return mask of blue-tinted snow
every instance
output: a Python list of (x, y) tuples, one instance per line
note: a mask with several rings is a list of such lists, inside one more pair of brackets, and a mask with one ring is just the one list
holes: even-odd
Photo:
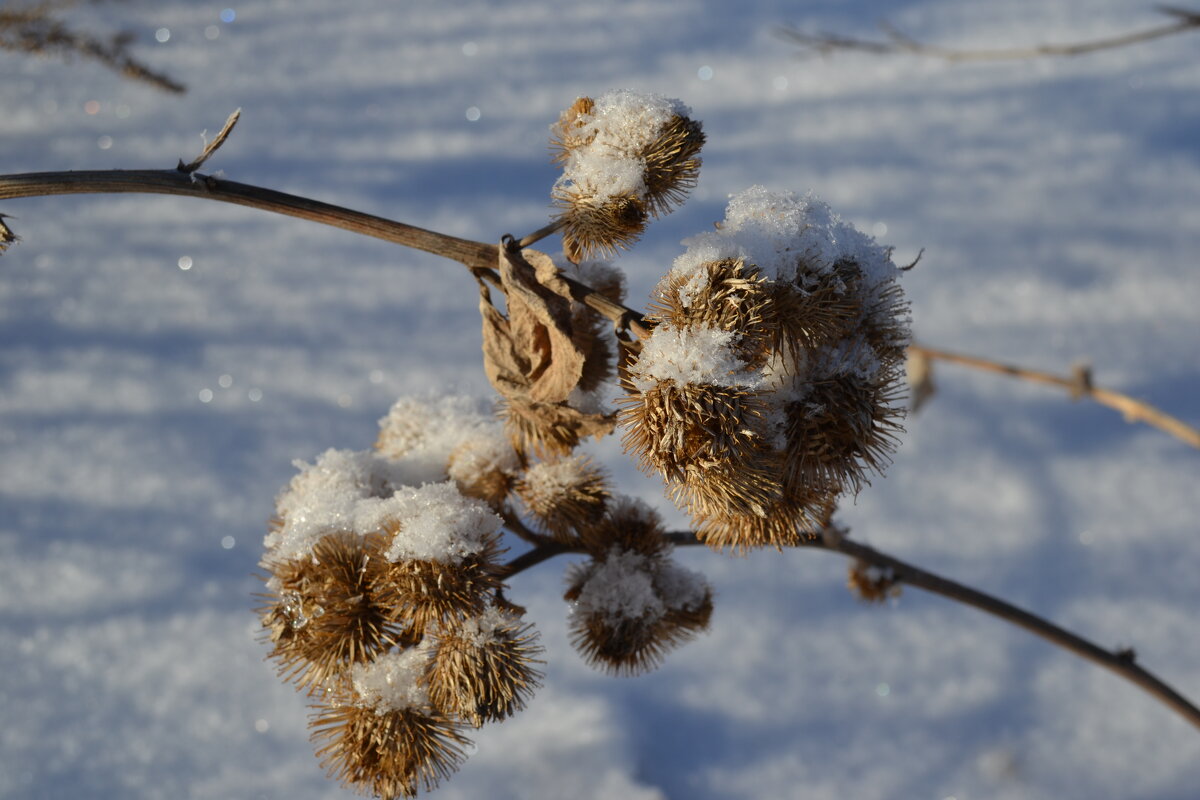
[[(624, 263), (635, 306), (683, 249), (677, 243), (721, 218), (728, 195), (752, 185), (816, 194), (907, 262), (925, 247), (921, 265), (903, 278), (919, 339), (1053, 371), (1090, 358), (1098, 380), (1199, 423), (1200, 75), (1193, 36), (1070, 59), (954, 66), (912, 57), (801, 59), (772, 30), (779, 24), (865, 35), (881, 17), (933, 42), (986, 46), (1099, 37), (1161, 22), (1152, 10), (1118, 0), (680, 3), (664, 0), (604, 3), (260, 0), (236, 4), (167, 1), (96, 5), (83, 13), (103, 30), (136, 29), (139, 55), (191, 86), (184, 97), (162, 95), (95, 68), (0, 54), (0, 171), (168, 167), (193, 156), (235, 107), (243, 121), (209, 166), (227, 176), (486, 241), (539, 228), (548, 218), (547, 128), (576, 96), (624, 88), (682, 98), (709, 134), (700, 183), (690, 203), (656, 223)], [(122, 195), (4, 201), (22, 241), (0, 260), (0, 797), (341, 798), (350, 795), (323, 778), (306, 737), (304, 699), (277, 681), (255, 638), (254, 573), (273, 500), (295, 470), (329, 448), (365, 449), (396, 396), (436, 389), (484, 394), (474, 285), (459, 265), (309, 223), (183, 198)], [(710, 577), (717, 595), (711, 634), (674, 652), (656, 674), (622, 681), (589, 671), (567, 645), (560, 562), (522, 574), (510, 597), (528, 606), (547, 646), (546, 685), (523, 715), (480, 732), (477, 750), (439, 797), (836, 798), (1194, 798), (1200, 781), (1200, 735), (1143, 694), (1103, 671), (971, 610), (909, 590), (893, 608), (863, 608), (843, 588), (845, 562), (820, 552), (761, 553), (737, 560), (689, 549), (676, 557)], [(1142, 662), (1193, 698), (1200, 697), (1198, 454), (1160, 433), (1044, 389), (944, 367), (929, 410), (911, 421), (894, 465), (843, 514), (857, 537), (1029, 607), (1110, 646), (1135, 646)], [(655, 490), (607, 443), (595, 449), (634, 494), (650, 499)]]

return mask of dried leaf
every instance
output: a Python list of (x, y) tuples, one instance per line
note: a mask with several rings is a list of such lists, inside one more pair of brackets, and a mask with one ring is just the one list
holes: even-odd
[(479, 283), (485, 372), (494, 389), (504, 397), (509, 429), (518, 449), (532, 448), (540, 452), (568, 453), (583, 437), (607, 435), (615, 425), (615, 414), (591, 413), (570, 406), (567, 401), (582, 379), (587, 355), (588, 331), (576, 331), (569, 290), (549, 256), (535, 251), (508, 253), (502, 245), (499, 267), (501, 282), (506, 295), (507, 317), (493, 305), (486, 285)]
[[(535, 268), (520, 254), (511, 254), (501, 247), (500, 274), (507, 295), (509, 333), (516, 356), (527, 364), (525, 373), (529, 383), (529, 396), (532, 401), (550, 403), (564, 402), (580, 381), (586, 354), (576, 344), (573, 330), (568, 288), (557, 276), (557, 270), (547, 255), (532, 252), (528, 255), (540, 263)], [(555, 290), (566, 290), (565, 297)], [(547, 286), (538, 281), (545, 279)]]
[(480, 300), (479, 307), (482, 320), (482, 344), (485, 373), (489, 381), (497, 392), (506, 397), (526, 392), (528, 384), (525, 374), (527, 365), (517, 354), (517, 350), (509, 331), (509, 321), (492, 305), (487, 286), (480, 281)]

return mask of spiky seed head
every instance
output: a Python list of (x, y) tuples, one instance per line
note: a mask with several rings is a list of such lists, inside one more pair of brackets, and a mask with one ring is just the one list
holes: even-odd
[(867, 303), (860, 334), (872, 348), (882, 363), (891, 366), (904, 362), (911, 339), (911, 333), (909, 313), (910, 307), (899, 284), (891, 281), (874, 289)]
[(339, 532), (326, 535), (314, 545), (311, 556), (281, 561), (265, 561), (268, 571), (266, 604), (260, 611), (262, 624), (272, 647), (269, 657), (278, 662), (280, 674), (311, 693), (326, 690), (350, 665), (368, 661), (391, 647), (411, 641), (408, 621), (398, 607), (386, 575), (387, 563), (382, 556), (383, 538), (377, 535), (363, 537), (353, 533)]
[(685, 468), (679, 480), (670, 482), (668, 486), (669, 495), (679, 507), (687, 508), (692, 515), (699, 517), (755, 516), (760, 517), (767, 516), (783, 495), (783, 487), (779, 479), (779, 460), (777, 451), (764, 449), (761, 453), (736, 465), (722, 464), (713, 465), (691, 464)]
[(14, 243), (20, 241), (20, 239), (3, 220), (8, 215), (0, 214), (0, 254), (6, 251), (9, 246)]
[(899, 596), (901, 589), (899, 582), (892, 570), (876, 566), (856, 558), (848, 568), (847, 587), (863, 602), (876, 604), (883, 603), (892, 598)]
[(615, 675), (632, 676), (652, 670), (659, 666), (672, 645), (663, 634), (665, 629), (661, 618), (651, 620), (643, 619), (611, 618), (598, 612), (574, 617), (570, 631), (571, 643), (589, 665)]
[(655, 289), (648, 318), (653, 323), (666, 322), (677, 329), (702, 327), (739, 333), (734, 347), (738, 355), (748, 367), (759, 367), (766, 359), (778, 325), (778, 315), (773, 301), (774, 287), (757, 269), (740, 258), (729, 258), (704, 263), (696, 270), (684, 274), (669, 272)]
[(542, 663), (537, 658), (542, 652), (535, 629), (510, 612), (492, 606), (478, 617), (463, 619), (443, 629), (437, 634), (426, 679), (431, 706), (449, 716), (458, 716), (477, 727), (488, 721), (500, 721), (523, 709), (535, 689), (539, 687), (542, 675), (535, 665)]
[(573, 151), (590, 143), (595, 136), (595, 131), (581, 131), (584, 121), (592, 115), (596, 104), (590, 97), (578, 97), (574, 103), (562, 112), (559, 119), (551, 128), (551, 137), (550, 146), (553, 161), (557, 163), (566, 161)]
[(890, 462), (890, 454), (895, 448), (903, 410), (895, 403), (904, 388), (889, 370), (880, 375), (869, 379), (852, 373), (829, 376), (812, 381), (804, 397), (786, 405), (786, 457), (784, 467), (784, 482), (789, 487), (836, 485), (857, 494), (871, 472), (879, 473)]
[(685, 115), (690, 112), (679, 101), (627, 91), (606, 94), (596, 102), (580, 97), (552, 128), (551, 147), (557, 161), (564, 162), (564, 171), (551, 193), (560, 210), (556, 219), (563, 231), (564, 252), (575, 263), (594, 252), (607, 253), (630, 245), (640, 236), (648, 217), (661, 215), (683, 199), (696, 182), (700, 161), (697, 155), (705, 140), (700, 124)]
[(842, 338), (856, 325), (862, 315), (862, 297), (848, 289), (846, 281), (836, 271), (821, 273), (799, 271), (794, 282), (778, 282), (773, 284), (771, 292), (778, 322), (774, 332), (773, 349), (790, 353), (794, 356), (809, 354)]
[(479, 615), (486, 606), (489, 596), (502, 585), (498, 576), (499, 558), (503, 551), (496, 535), (487, 535), (480, 551), (464, 556), (454, 564), (434, 560), (406, 559), (388, 563), (384, 569), (393, 600), (404, 617), (410, 621), (415, 631), (422, 633), (437, 625), (448, 624), (453, 619)]
[(642, 392), (636, 392), (623, 400), (619, 418), (626, 430), (622, 440), (626, 451), (636, 453), (643, 471), (660, 473), (669, 480), (681, 480), (687, 468), (731, 470), (749, 461), (762, 446), (763, 438), (761, 432), (764, 407), (757, 393), (740, 387), (666, 381), (658, 381)]
[(711, 505), (692, 511), (697, 538), (713, 549), (718, 551), (727, 550), (739, 555), (756, 548), (772, 547), (778, 550), (799, 545), (815, 537), (831, 514), (836, 503), (837, 490), (817, 489), (806, 492), (798, 492), (779, 499), (765, 510), (763, 515), (726, 512)]
[(458, 724), (446, 716), (417, 708), (378, 710), (353, 699), (345, 698), (316, 706), (316, 712), (310, 722), (313, 740), (319, 745), (316, 754), (329, 775), (348, 787), (389, 800), (401, 797), (415, 797), (419, 789), (430, 791), (454, 772), (465, 758), (464, 749), (472, 743), (461, 734)]
[(608, 501), (603, 515), (597, 518), (589, 525), (580, 528), (580, 542), (587, 551), (596, 555), (602, 555), (615, 548), (625, 552), (637, 553), (646, 556), (656, 556), (667, 552), (670, 547), (661, 518), (655, 510), (646, 503), (635, 498), (619, 495)]
[(620, 249), (626, 249), (638, 240), (646, 227), (647, 210), (642, 200), (633, 194), (604, 195), (598, 196), (577, 184), (560, 184), (552, 191), (552, 200), (560, 210), (556, 219), (560, 222), (564, 252), (569, 260), (577, 263), (594, 255), (613, 255)]
[(516, 491), (540, 528), (560, 540), (573, 541), (577, 539), (577, 531), (593, 523), (602, 515), (610, 494), (606, 475), (585, 456), (574, 456), (541, 461), (529, 467), (516, 486)]
[(573, 566), (568, 572), (568, 588), (564, 598), (573, 604), (570, 616), (571, 642), (588, 664), (615, 674), (632, 675), (658, 667), (667, 652), (706, 628), (712, 611), (712, 591), (700, 575), (678, 567), (665, 554), (649, 555), (615, 548), (585, 564)]
[(644, 149), (640, 155), (645, 164), (643, 175), (646, 187), (646, 207), (650, 214), (656, 217), (669, 212), (672, 206), (682, 203), (691, 189), (696, 185), (702, 161), (697, 155), (706, 140), (700, 123), (685, 116), (675, 114)]
[(615, 413), (608, 413), (601, 409), (585, 409), (564, 403), (543, 403), (512, 395), (501, 402), (500, 409), (506, 431), (515, 450), (526, 464), (530, 455), (542, 458), (568, 455), (588, 436), (598, 437), (609, 434), (615, 424)]
[[(516, 461), (507, 442), (502, 439), (489, 439), (466, 439), (451, 452), (447, 468), (447, 475), (454, 480), (463, 495), (481, 500), (494, 510), (499, 509), (512, 489), (514, 477), (511, 467), (515, 466)], [(502, 446), (506, 452), (500, 453), (494, 452)]]

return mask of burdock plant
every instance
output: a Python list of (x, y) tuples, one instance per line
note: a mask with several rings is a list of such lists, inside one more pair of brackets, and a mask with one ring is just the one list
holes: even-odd
[[(410, 797), (448, 777), (466, 757), (467, 731), (520, 713), (543, 679), (537, 630), (507, 595), (510, 582), (525, 569), (565, 553), (582, 557), (567, 568), (565, 594), (571, 641), (586, 662), (611, 674), (632, 675), (652, 668), (711, 623), (715, 594), (702, 575), (675, 563), (674, 548), (699, 543), (738, 553), (757, 548), (818, 547), (850, 557), (849, 587), (867, 602), (887, 601), (905, 582), (997, 614), (1132, 681), (1199, 727), (1200, 710), (1135, 663), (1129, 652), (1109, 652), (1022, 610), (853, 541), (832, 518), (839, 502), (858, 493), (887, 466), (900, 434), (906, 354), (922, 371), (920, 390), (928, 392), (928, 360), (949, 355), (910, 345), (908, 311), (891, 251), (840, 218), (818, 199), (756, 186), (733, 195), (716, 229), (690, 237), (655, 287), (645, 315), (625, 306), (621, 271), (592, 256), (610, 256), (636, 242), (649, 221), (683, 202), (699, 176), (703, 129), (681, 101), (626, 90), (575, 100), (551, 128), (551, 150), (564, 171), (550, 192), (555, 211), (548, 225), (521, 239), (506, 235), (498, 246), (463, 240), (197, 172), (235, 125), (237, 114), (197, 159), (166, 172), (72, 173), (0, 177), (0, 198), (64, 192), (156, 191), (252, 205), (333, 224), (453, 258), (467, 266), (478, 283), (484, 371), (500, 398), (493, 403), (433, 395), (400, 399), (381, 420), (373, 450), (329, 450), (306, 464), (277, 497), (262, 556), (261, 635), (280, 675), (310, 697), (317, 755), (333, 777), (380, 798)], [(588, 439), (613, 434), (619, 425), (625, 448), (692, 520), (692, 530), (669, 532), (654, 507), (615, 491), (609, 473), (579, 448)], [(1183, 424), (1081, 381), (1066, 385), (1177, 433)], [(529, 246), (559, 231), (564, 254), (542, 254)], [(0, 213), (0, 251), (18, 240)]]

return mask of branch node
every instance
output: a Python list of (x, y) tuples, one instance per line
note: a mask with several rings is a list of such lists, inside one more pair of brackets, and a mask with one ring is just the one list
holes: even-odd
[(230, 115), (221, 129), (211, 142), (206, 143), (201, 153), (192, 161), (186, 164), (180, 158), (176, 170), (182, 173), (190, 175), (194, 174), (222, 145), (229, 136), (240, 117), (241, 109), (239, 108)]
[(1094, 387), (1092, 377), (1092, 373), (1090, 365), (1083, 363), (1072, 366), (1072, 384), (1069, 391), (1072, 400), (1076, 401), (1092, 394)]

